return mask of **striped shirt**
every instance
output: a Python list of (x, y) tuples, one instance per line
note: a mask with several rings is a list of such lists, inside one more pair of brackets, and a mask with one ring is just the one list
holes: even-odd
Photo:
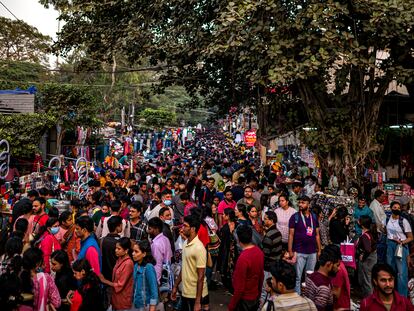
[(277, 227), (280, 232), (282, 236), (282, 242), (284, 243), (288, 243), (289, 233), (289, 221), (292, 215), (296, 213), (296, 210), (291, 207), (285, 210), (280, 207), (275, 210), (275, 212), (277, 216)]
[[(317, 311), (316, 307), (313, 301), (305, 297), (300, 296), (295, 292), (291, 293), (288, 293), (277, 296), (273, 299), (273, 303), (274, 308), (273, 310), (282, 311)], [(270, 309), (268, 309), (268, 303), (272, 303), (271, 301), (266, 303), (262, 309), (262, 311), (266, 311)]]
[(306, 278), (306, 285), (304, 293), (304, 296), (314, 301), (318, 311), (324, 311), (333, 310), (333, 297), (331, 281), (329, 277), (324, 275), (317, 271)]
[(277, 228), (276, 225), (272, 225), (269, 229), (267, 229), (262, 241), (262, 247), (264, 255), (264, 267), (265, 271), (270, 271), (271, 266), (276, 260), (280, 259), (282, 250), (282, 238), (281, 234)]

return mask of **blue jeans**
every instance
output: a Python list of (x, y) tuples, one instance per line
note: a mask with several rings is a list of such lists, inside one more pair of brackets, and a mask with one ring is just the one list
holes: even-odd
[(314, 271), (314, 268), (316, 264), (317, 259), (317, 255), (316, 253), (308, 254), (297, 253), (296, 270), (296, 285), (295, 290), (300, 296), (301, 292), (301, 282), (303, 271), (306, 267), (306, 271)]
[(377, 262), (380, 263), (386, 263), (387, 261), (388, 253), (387, 252), (387, 238), (386, 234), (382, 233), (379, 233), (379, 236), (377, 244)]
[(401, 259), (396, 257), (395, 258), (395, 254), (396, 248), (398, 244), (395, 242), (388, 240), (387, 243), (387, 263), (393, 268), (397, 275), (397, 290), (400, 295), (407, 297), (408, 291), (408, 271), (407, 258), (409, 254), (408, 246), (403, 246), (403, 254)]

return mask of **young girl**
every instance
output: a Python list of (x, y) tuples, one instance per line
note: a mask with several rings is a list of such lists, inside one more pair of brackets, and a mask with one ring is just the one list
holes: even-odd
[(151, 247), (148, 241), (144, 240), (133, 245), (132, 252), (133, 259), (135, 263), (134, 269), (133, 304), (137, 311), (145, 311), (143, 310), (155, 311), (158, 303), (158, 286), (156, 273), (154, 267), (155, 261), (151, 253)]
[(366, 215), (362, 215), (359, 219), (359, 224), (362, 229), (362, 234), (358, 240), (356, 248), (356, 252), (359, 260), (358, 269), (358, 281), (361, 288), (362, 297), (366, 297), (372, 293), (371, 272), (374, 265), (377, 261), (377, 246), (376, 229), (374, 224), (373, 226), (371, 217)]
[(112, 287), (113, 289), (111, 297), (112, 311), (121, 310), (127, 310), (131, 309), (132, 305), (133, 287), (133, 275), (134, 265), (128, 253), (131, 248), (131, 242), (129, 238), (124, 237), (119, 239), (117, 243), (116, 242), (115, 254), (118, 259), (113, 270), (112, 282), (106, 280), (102, 274), (99, 277), (102, 283)]
[(42, 226), (32, 242), (32, 245), (37, 247), (43, 252), (44, 272), (49, 273), (51, 272), (50, 267), (50, 255), (55, 251), (61, 249), (61, 246), (55, 235), (59, 232), (59, 223), (56, 218), (50, 217), (46, 222), (45, 226)]
[(59, 291), (60, 297), (65, 300), (63, 301), (61, 307), (57, 310), (64, 311), (71, 309), (65, 298), (71, 290), (75, 290), (77, 286), (69, 261), (68, 255), (63, 250), (59, 250), (51, 253), (51, 271), (55, 272), (55, 283)]
[(88, 311), (90, 310), (103, 311), (105, 310), (103, 302), (104, 301), (102, 292), (100, 286), (99, 279), (93, 271), (89, 263), (86, 259), (81, 259), (74, 262), (72, 266), (75, 278), (80, 284), (79, 288), (74, 292), (69, 292), (68, 297), (67, 297), (71, 306), (70, 311)]
[(23, 255), (23, 270), (20, 276), (23, 287), (22, 290), (26, 293), (33, 293), (33, 307), (23, 306), (19, 307), (19, 311), (27, 310), (42, 311), (48, 310), (48, 305), (52, 305), (55, 309), (60, 307), (61, 303), (61, 298), (58, 290), (52, 278), (49, 274), (41, 272), (41, 269), (43, 261), (43, 255), (41, 250), (37, 248), (29, 248)]

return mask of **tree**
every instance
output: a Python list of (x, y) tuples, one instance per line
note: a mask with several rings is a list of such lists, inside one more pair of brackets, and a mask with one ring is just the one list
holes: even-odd
[(48, 60), (47, 55), (49, 51), (51, 41), (50, 37), (43, 35), (35, 28), (22, 21), (15, 21), (4, 17), (0, 17), (0, 23), (3, 27), (0, 27), (0, 59), (5, 60), (30, 62), (39, 63), (46, 63)]
[(99, 110), (99, 102), (96, 97), (92, 94), (90, 90), (85, 87), (79, 87), (67, 85), (49, 84), (45, 84), (40, 89), (36, 97), (35, 105), (37, 113), (45, 113), (55, 118), (58, 129), (57, 147), (56, 154), (60, 154), (61, 143), (67, 130), (76, 130), (77, 126), (91, 127), (89, 128), (99, 127), (102, 123), (97, 117)]
[[(252, 105), (263, 109), (264, 102), (275, 105), (281, 102), (278, 97), (269, 97), (267, 91), (269, 87), (289, 87), (292, 99), (299, 97), (309, 121), (309, 127), (318, 129), (303, 135), (304, 140), (318, 156), (325, 168), (332, 168), (345, 182), (355, 177), (368, 156), (382, 149), (376, 138), (378, 126), (378, 113), (390, 82), (395, 79), (404, 83), (412, 83), (412, 70), (406, 65), (413, 62), (414, 30), (413, 7), (409, 2), (401, 0), (336, 0), (262, 0), (235, 0), (230, 2), (222, 0), (175, 1), (163, 0), (126, 2), (119, 0), (114, 0), (103, 4), (99, 1), (90, 1), (86, 4), (75, 4), (61, 15), (66, 22), (55, 48), (65, 53), (75, 47), (84, 46), (90, 54), (99, 59), (110, 61), (115, 53), (125, 55), (132, 65), (145, 54), (151, 58), (153, 64), (166, 66), (160, 77), (166, 84), (179, 83), (185, 86), (191, 96), (200, 94), (206, 97), (206, 103), (221, 106), (220, 112), (227, 112), (231, 105)], [(44, 0), (42, 2), (68, 8), (68, 0)]]
[(141, 112), (140, 117), (144, 120), (142, 120), (145, 124), (146, 125), (153, 128), (162, 128), (165, 126), (174, 126), (176, 121), (176, 116), (174, 112), (169, 111), (162, 109), (155, 109), (147, 108)]
[(54, 125), (55, 120), (52, 116), (45, 114), (39, 114), (35, 113), (33, 114), (24, 114), (0, 115), (0, 135), (1, 139), (6, 139), (10, 143), (11, 153), (12, 157), (24, 157), (31, 158), (34, 153), (38, 151), (38, 146), (41, 138), (46, 131)]
[[(381, 150), (376, 138), (378, 129), (377, 123), (379, 111), (390, 82), (394, 79), (404, 82), (410, 82), (410, 71), (404, 68), (404, 64), (401, 60), (412, 56), (414, 19), (412, 6), (403, 1), (383, 1), (379, 0), (363, 1), (282, 1), (269, 0), (260, 2), (252, 1), (242, 1), (230, 2), (220, 18), (221, 24), (217, 30), (216, 39), (210, 46), (210, 53), (243, 53), (246, 63), (254, 62), (258, 69), (250, 73), (249, 78), (255, 82), (267, 77), (266, 83), (287, 84), (296, 90), (302, 101), (312, 128), (317, 128), (303, 135), (305, 141), (318, 155), (324, 166), (333, 168), (345, 182), (357, 177), (358, 170), (370, 154)], [(261, 60), (257, 61), (257, 55), (261, 55)], [(400, 13), (394, 13), (398, 7)]]
[(50, 78), (49, 72), (47, 70), (43, 65), (37, 63), (18, 61), (0, 60), (0, 89), (14, 89), (18, 87), (22, 89), (27, 89), (30, 85), (48, 81)]

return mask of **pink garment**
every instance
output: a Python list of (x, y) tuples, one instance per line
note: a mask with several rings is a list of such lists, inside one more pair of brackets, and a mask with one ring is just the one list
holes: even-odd
[(217, 208), (217, 213), (220, 214), (224, 214), (224, 210), (227, 208), (230, 208), (234, 210), (237, 203), (233, 200), (229, 202), (225, 201), (227, 200), (222, 200), (219, 204)]
[(184, 216), (188, 216), (189, 215), (192, 208), (196, 207), (196, 205), (192, 202), (188, 202), (184, 207)]
[(95, 248), (93, 247), (89, 247), (86, 252), (86, 254), (85, 258), (90, 264), (94, 272), (98, 275), (101, 273), (99, 255)]
[(37, 273), (33, 280), (34, 307), (33, 311), (47, 311), (48, 309), (47, 305), (49, 304), (53, 305), (56, 309), (60, 307), (61, 303), (61, 298), (58, 290), (53, 279), (49, 274), (45, 273)]
[(41, 238), (41, 241), (39, 247), (42, 251), (43, 252), (44, 270), (47, 274), (51, 272), (50, 267), (50, 257), (53, 252), (61, 249), (61, 246), (59, 242), (54, 235), (47, 231)]

